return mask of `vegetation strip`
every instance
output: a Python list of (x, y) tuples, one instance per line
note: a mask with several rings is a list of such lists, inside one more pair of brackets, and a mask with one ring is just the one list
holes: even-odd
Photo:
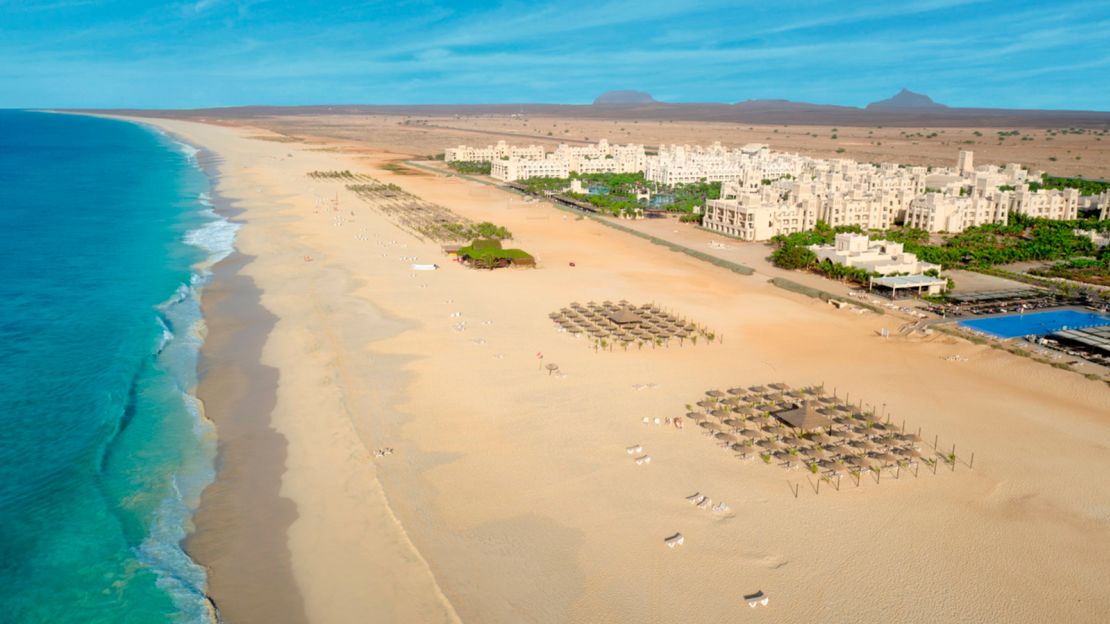
[(856, 300), (849, 299), (821, 290), (803, 285), (787, 279), (779, 277), (774, 277), (769, 280), (770, 283), (780, 288), (824, 301), (828, 301), (833, 300), (850, 304), (872, 311), (879, 314), (886, 314), (883, 309), (868, 303)]

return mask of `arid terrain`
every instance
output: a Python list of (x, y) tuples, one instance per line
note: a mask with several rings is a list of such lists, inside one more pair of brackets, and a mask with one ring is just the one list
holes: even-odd
[(759, 125), (719, 122), (646, 120), (619, 120), (532, 116), (424, 117), (349, 115), (283, 115), (209, 121), (263, 127), (288, 136), (290, 141), (337, 139), (362, 143), (400, 154), (429, 156), (441, 153), (445, 147), (463, 144), (484, 145), (503, 140), (517, 144), (539, 143), (553, 149), (560, 142), (592, 142), (603, 138), (615, 143), (641, 143), (651, 148), (663, 144), (709, 144), (717, 140), (729, 147), (755, 142), (768, 143), (772, 149), (822, 157), (842, 157), (868, 162), (891, 162), (940, 166), (954, 164), (958, 150), (974, 150), (977, 164), (1018, 162), (1030, 168), (1059, 176), (1079, 176), (1094, 179), (1110, 179), (1110, 134), (1101, 129), (994, 127), (867, 127), (855, 126)]

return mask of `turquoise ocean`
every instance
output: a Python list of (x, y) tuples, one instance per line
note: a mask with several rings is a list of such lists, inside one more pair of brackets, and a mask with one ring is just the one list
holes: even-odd
[(197, 162), (197, 150), (153, 129), (117, 120), (22, 111), (0, 111), (0, 260), (7, 276), (0, 283), (0, 622), (100, 623), (211, 622), (203, 572), (180, 547), (201, 492), (214, 476), (215, 435), (192, 394), (204, 328), (198, 299), (212, 264), (231, 252), (236, 227), (212, 211), (210, 180)]

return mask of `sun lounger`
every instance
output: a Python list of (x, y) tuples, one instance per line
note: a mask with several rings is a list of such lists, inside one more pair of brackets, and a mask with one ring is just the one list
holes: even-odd
[(635, 445), (626, 448), (627, 454), (631, 455), (642, 452), (642, 445)]
[(758, 606), (767, 606), (769, 602), (768, 598), (762, 591), (758, 591), (755, 593), (744, 596), (744, 600), (748, 603), (749, 607), (754, 608)]
[(703, 496), (698, 493), (693, 494), (693, 495), (686, 497), (686, 500), (692, 504), (696, 504)]
[(672, 549), (684, 543), (684, 538), (681, 533), (677, 533), (665, 539), (664, 541), (667, 546)]
[(651, 458), (648, 454), (643, 456), (635, 459), (635, 463), (638, 465), (642, 465), (647, 464), (651, 462)]

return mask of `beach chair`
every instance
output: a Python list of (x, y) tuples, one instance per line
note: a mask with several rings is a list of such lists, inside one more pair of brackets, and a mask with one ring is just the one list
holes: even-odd
[(677, 533), (672, 536), (665, 538), (664, 542), (669, 548), (673, 549), (680, 545), (684, 544), (684, 538), (681, 533)]
[(751, 594), (745, 595), (744, 598), (750, 608), (755, 608), (758, 606), (767, 606), (769, 602), (768, 598), (761, 590)]

